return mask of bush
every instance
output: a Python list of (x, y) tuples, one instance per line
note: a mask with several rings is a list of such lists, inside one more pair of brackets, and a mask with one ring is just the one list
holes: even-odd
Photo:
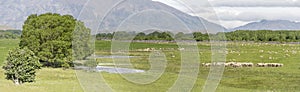
[(7, 62), (3, 68), (5, 71), (6, 79), (11, 80), (16, 84), (18, 85), (21, 84), (25, 82), (33, 82), (35, 81), (35, 77), (36, 69), (40, 69), (41, 68), (41, 64), (39, 62), (39, 58), (35, 56), (33, 52), (28, 49), (29, 48), (20, 49), (16, 48), (18, 49), (10, 50), (8, 54), (9, 54), (6, 60), (7, 60)]

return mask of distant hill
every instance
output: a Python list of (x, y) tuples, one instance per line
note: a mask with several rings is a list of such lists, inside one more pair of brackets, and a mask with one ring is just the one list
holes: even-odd
[(3, 25), (0, 25), (0, 30), (15, 30), (15, 28)]
[[(174, 18), (164, 18), (167, 16), (157, 13), (159, 12), (149, 12), (137, 14), (143, 17), (137, 17), (131, 20), (136, 22), (127, 23), (127, 28), (143, 28), (146, 26), (141, 24), (144, 22), (154, 22), (148, 27), (155, 27), (159, 28), (170, 27), (170, 26), (177, 31), (184, 31), (180, 29), (179, 22), (174, 19), (177, 18), (193, 31), (204, 31), (207, 27), (210, 30), (221, 30), (225, 29), (224, 27), (201, 18), (194, 16), (189, 15), (176, 9), (165, 4), (159, 2), (155, 2), (151, 0), (128, 0), (112, 10), (103, 22), (105, 23), (101, 26), (102, 30), (106, 30), (110, 32), (118, 27), (122, 21), (123, 21), (131, 15), (140, 12), (145, 9), (151, 9), (155, 11), (164, 11), (172, 14)], [(62, 0), (64, 1), (58, 0), (29, 0), (31, 1), (23, 0), (5, 0), (0, 2), (1, 5), (0, 8), (2, 10), (0, 13), (1, 18), (0, 19), (0, 25), (9, 25), (15, 27), (13, 28), (21, 29), (23, 23), (30, 14), (39, 14), (49, 12), (64, 14), (70, 14), (77, 18), (85, 3), (85, 0)], [(97, 8), (106, 8), (105, 3), (112, 1), (118, 1), (116, 0), (100, 0), (96, 7)], [(95, 10), (95, 7), (86, 7), (87, 9), (92, 11)], [(107, 13), (102, 11), (104, 13), (99, 13), (103, 15), (98, 15), (98, 17), (102, 17)], [(154, 23), (156, 22), (160, 22), (161, 18), (166, 21), (162, 23)], [(202, 24), (206, 24), (206, 27), (204, 26)]]
[(20, 37), (22, 33), (22, 31), (20, 30), (11, 29), (7, 29), (5, 28), (6, 29), (1, 29), (0, 32), (0, 39), (16, 39)]
[(233, 30), (231, 31), (240, 30), (300, 30), (300, 22), (296, 22), (285, 20), (260, 20), (262, 21), (249, 23), (247, 24), (230, 30)]
[(0, 34), (7, 33), (16, 34), (14, 35), (19, 35), (19, 37), (22, 33), (22, 31), (20, 30), (0, 30)]

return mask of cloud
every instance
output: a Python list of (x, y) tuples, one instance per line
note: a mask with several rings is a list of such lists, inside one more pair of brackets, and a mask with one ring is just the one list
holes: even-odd
[(231, 7), (223, 7), (219, 8), (216, 8), (216, 12), (219, 16), (221, 20), (233, 20), (248, 21), (252, 21), (265, 19), (272, 20), (285, 20), (300, 21), (300, 13), (296, 11), (300, 11), (300, 7), (284, 7), (286, 8), (278, 7), (271, 7), (273, 8), (267, 7), (250, 7), (252, 8), (246, 7), (233, 8)]
[(212, 8), (208, 1), (202, 0), (153, 0), (151, 1), (156, 1), (161, 2), (177, 9), (183, 11), (187, 13), (203, 12), (212, 12), (213, 9)]
[(228, 28), (229, 29), (233, 28), (238, 27), (241, 25), (245, 25), (249, 23), (250, 22), (256, 22), (254, 21), (248, 21), (248, 22), (236, 20), (232, 21), (231, 19), (231, 21), (221, 20), (219, 21), (218, 21), (220, 25), (221, 25)]
[(225, 25), (223, 24), (225, 27), (230, 28), (243, 25), (246, 23), (252, 22), (255, 21), (259, 21), (263, 19), (272, 20), (285, 20), (296, 21), (300, 21), (300, 11), (300, 7), (218, 7), (220, 8), (215, 8), (216, 12), (216, 14), (220, 17), (216, 19), (215, 17), (207, 17), (208, 20), (213, 21), (222, 21), (221, 24), (224, 23), (225, 23)]
[[(300, 1), (296, 0), (208, 0), (209, 3), (202, 3), (201, 5), (199, 1), (203, 1), (204, 2), (205, 0), (196, 0), (198, 1), (190, 0), (181, 0), (184, 2), (189, 2), (185, 5), (187, 5), (194, 9), (194, 12), (190, 12), (179, 4), (175, 4), (174, 0), (156, 0), (161, 2), (170, 4), (171, 6), (176, 8), (182, 11), (194, 16), (198, 16), (206, 19), (209, 21), (225, 26), (227, 28), (231, 28), (243, 25), (247, 23), (255, 21), (259, 21), (263, 19), (274, 20), (281, 20), (300, 21)], [(211, 3), (212, 7), (209, 7)], [(171, 3), (168, 2), (173, 2)]]
[(210, 0), (210, 3), (215, 7), (300, 7), (300, 1), (296, 0)]

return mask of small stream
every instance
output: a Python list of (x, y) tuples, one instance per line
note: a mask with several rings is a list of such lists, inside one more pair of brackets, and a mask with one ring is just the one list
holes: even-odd
[(96, 69), (97, 71), (102, 72), (102, 71), (110, 73), (116, 73), (120, 74), (129, 73), (142, 73), (146, 71), (142, 70), (135, 69), (123, 68), (119, 68), (108, 66), (97, 66)]
[[(113, 63), (99, 63), (98, 66), (94, 67), (94, 68), (83, 66), (76, 66), (75, 69), (80, 70), (86, 70), (93, 71), (102, 72), (115, 73), (120, 74), (135, 73), (140, 73), (145, 72), (144, 70), (140, 70), (136, 69), (125, 68), (115, 67), (115, 64)], [(96, 56), (92, 56), (88, 58), (125, 58), (123, 59), (129, 58), (133, 58), (138, 56), (128, 56), (112, 55), (94, 55)]]
[(94, 55), (96, 56), (92, 56), (88, 58), (133, 58), (138, 56), (128, 56), (114, 55)]
[(125, 68), (120, 68), (112, 66), (99, 66), (99, 65), (93, 68), (91, 67), (82, 66), (78, 66), (74, 67), (76, 71), (77, 70), (83, 70), (92, 71), (101, 72), (105, 72), (118, 74), (122, 74), (137, 73), (142, 73), (146, 71), (142, 70), (135, 69)]

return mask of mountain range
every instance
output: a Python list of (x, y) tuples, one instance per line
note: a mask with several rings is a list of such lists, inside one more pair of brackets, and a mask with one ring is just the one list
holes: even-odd
[[(0, 7), (1, 10), (0, 15), (0, 25), (9, 26), (11, 30), (11, 28), (22, 29), (23, 23), (30, 14), (40, 14), (50, 12), (62, 14), (69, 14), (77, 18), (81, 15), (84, 7), (90, 13), (97, 12), (97, 18), (101, 21), (102, 19), (101, 25), (95, 25), (100, 27), (93, 30), (99, 30), (102, 32), (110, 32), (118, 30), (127, 31), (125, 30), (134, 31), (144, 31), (150, 29), (165, 29), (168, 31), (172, 30), (174, 32), (184, 31), (188, 32), (188, 30), (192, 32), (199, 31), (203, 32), (207, 29), (210, 33), (214, 33), (213, 30), (223, 31), (227, 29), (222, 26), (208, 21), (203, 18), (195, 16), (192, 16), (174, 8), (162, 3), (149, 0), (127, 0), (116, 6), (111, 7), (121, 0), (97, 0), (96, 2), (92, 2), (91, 6), (85, 6), (86, 0), (25, 0), (0, 0)], [(249, 23), (245, 25), (231, 29), (227, 31), (242, 30), (300, 30), (300, 23), (286, 20), (261, 20), (261, 21)], [(89, 18), (91, 16), (85, 15)]]
[(231, 29), (231, 31), (238, 30), (300, 30), (300, 22), (296, 22), (287, 20), (263, 20), (256, 22), (252, 22), (242, 26), (234, 28), (235, 29)]
[[(196, 31), (207, 31), (204, 29), (213, 30), (226, 30), (223, 26), (210, 22), (200, 17), (192, 16), (185, 13), (167, 5), (162, 3), (149, 0), (127, 0), (116, 7), (113, 8), (112, 7), (108, 14), (106, 11), (98, 13), (98, 16), (103, 17), (102, 25), (100, 25), (100, 30), (106, 31), (110, 32), (118, 28), (122, 27), (123, 30), (127, 29), (138, 28), (160, 28), (178, 31), (185, 31), (188, 29), (193, 32)], [(11, 26), (17, 29), (21, 29), (23, 24), (23, 23), (30, 14), (40, 14), (50, 12), (62, 14), (68, 14), (72, 15), (76, 18), (78, 17), (85, 4), (86, 0), (75, 0), (77, 1), (69, 0), (29, 0), (31, 1), (25, 0), (0, 0), (0, 7), (1, 10), (0, 15), (0, 25), (6, 25)], [(97, 7), (93, 7), (87, 6), (87, 10), (91, 10), (92, 13), (95, 8), (106, 8), (105, 4), (111, 2), (117, 2), (121, 0), (99, 0), (97, 5), (93, 5)], [(148, 9), (150, 11), (144, 11)], [(106, 17), (104, 17), (106, 13)]]

